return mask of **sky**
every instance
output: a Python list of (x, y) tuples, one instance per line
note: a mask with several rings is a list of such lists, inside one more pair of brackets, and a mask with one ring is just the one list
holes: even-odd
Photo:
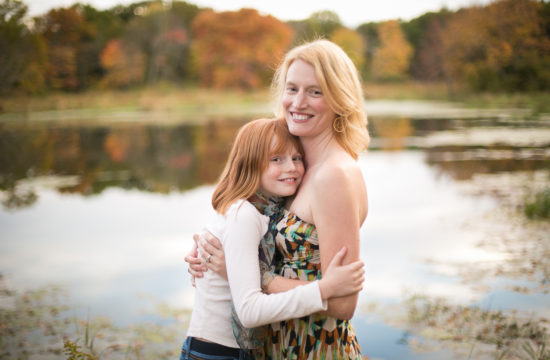
[[(392, 19), (409, 20), (430, 11), (437, 11), (444, 7), (452, 10), (473, 5), (484, 5), (493, 0), (349, 0), (255, 0), (188, 0), (187, 2), (202, 7), (210, 7), (217, 11), (239, 10), (244, 7), (257, 9), (261, 14), (270, 14), (283, 21), (294, 20), (302, 20), (308, 18), (312, 13), (323, 10), (331, 10), (338, 14), (343, 24), (351, 28), (367, 22), (375, 22)], [(29, 7), (29, 15), (34, 16), (43, 14), (52, 8), (70, 6), (78, 0), (23, 0)], [(107, 9), (119, 4), (130, 4), (139, 0), (79, 0), (83, 3), (87, 3), (98, 9)]]

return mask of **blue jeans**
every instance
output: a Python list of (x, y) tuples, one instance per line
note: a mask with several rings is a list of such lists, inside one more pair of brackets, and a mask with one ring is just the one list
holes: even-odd
[(226, 347), (215, 343), (207, 343), (191, 337), (187, 337), (182, 347), (180, 358), (180, 360), (253, 360), (253, 357), (249, 355), (245, 352), (239, 349)]

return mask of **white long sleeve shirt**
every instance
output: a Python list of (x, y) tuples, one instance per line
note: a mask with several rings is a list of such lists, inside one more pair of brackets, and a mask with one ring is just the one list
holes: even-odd
[(201, 338), (230, 347), (238, 347), (231, 327), (231, 297), (241, 323), (247, 327), (254, 327), (288, 319), (302, 317), (327, 308), (327, 302), (322, 300), (320, 290), (317, 281), (297, 287), (286, 292), (269, 295), (262, 293), (258, 251), (259, 242), (268, 229), (269, 218), (259, 213), (255, 206), (244, 200), (239, 200), (232, 205), (225, 215), (216, 214), (214, 221), (205, 228), (220, 240), (224, 249), (228, 279), (227, 281), (212, 271), (207, 271), (202, 278), (196, 279), (195, 302), (187, 335)]

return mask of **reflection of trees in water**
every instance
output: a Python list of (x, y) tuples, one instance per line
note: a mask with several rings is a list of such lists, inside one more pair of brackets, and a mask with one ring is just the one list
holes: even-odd
[(14, 127), (3, 129), (0, 133), (0, 189), (5, 191), (3, 203), (6, 208), (17, 208), (30, 205), (36, 201), (36, 193), (31, 189), (25, 192), (19, 189), (21, 182), (46, 176), (78, 176), (78, 182), (56, 187), (57, 191), (87, 195), (100, 193), (108, 187), (117, 187), (165, 193), (174, 190), (186, 190), (202, 184), (215, 182), (225, 162), (230, 144), (241, 122), (224, 122), (220, 120), (210, 122), (203, 126), (193, 125), (163, 126), (143, 125), (91, 126), (51, 126)]
[(450, 175), (453, 179), (460, 180), (469, 180), (476, 174), (488, 174), (512, 172), (533, 171), (543, 169), (550, 169), (550, 149), (525, 147), (523, 148), (499, 145), (484, 147), (450, 146), (441, 146), (430, 148), (426, 150), (426, 162), (437, 170), (441, 174)]
[(372, 131), (378, 139), (380, 144), (380, 148), (386, 150), (402, 150), (407, 146), (406, 141), (408, 137), (412, 135), (414, 130), (411, 124), (411, 120), (408, 118), (376, 118), (370, 119)]
[[(425, 136), (430, 133), (455, 129), (464, 126), (464, 124), (453, 119), (447, 118), (417, 118), (401, 117), (397, 118), (393, 117), (373, 116), (369, 118), (369, 132), (372, 137), (383, 138), (395, 138), (411, 136)], [(471, 121), (471, 125), (477, 124), (477, 122)]]

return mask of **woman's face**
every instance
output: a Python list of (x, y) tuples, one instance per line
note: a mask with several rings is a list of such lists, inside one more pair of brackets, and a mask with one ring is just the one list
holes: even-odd
[(335, 117), (335, 113), (330, 108), (327, 103), (316, 76), (314, 67), (307, 62), (297, 59), (290, 66), (287, 72), (284, 93), (282, 99), (282, 103), (286, 120), (290, 131), (294, 136), (307, 137), (316, 136), (322, 133), (332, 133), (332, 123)]

